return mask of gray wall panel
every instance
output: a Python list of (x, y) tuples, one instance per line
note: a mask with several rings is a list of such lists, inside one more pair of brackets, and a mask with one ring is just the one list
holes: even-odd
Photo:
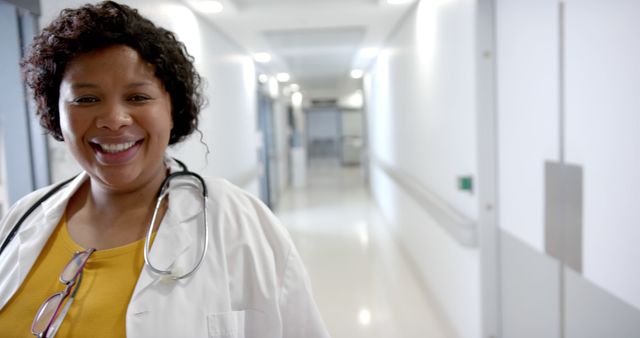
[[(564, 304), (560, 304), (560, 289), (559, 262), (555, 259), (539, 252), (529, 245), (505, 232), (500, 232), (501, 239), (502, 331), (502, 338), (560, 338), (560, 321), (564, 320), (564, 338), (640, 338), (640, 310), (623, 301), (587, 280), (570, 268), (564, 268)], [(560, 306), (564, 307), (564, 315), (560, 314)]]
[(565, 302), (566, 310), (565, 325), (567, 338), (633, 338), (640, 337), (640, 311), (588, 281), (570, 269), (565, 269)]
[(547, 161), (545, 165), (545, 246), (547, 254), (563, 262), (575, 270), (582, 272), (582, 254), (583, 192), (583, 170), (581, 166)]
[(27, 10), (37, 15), (39, 15), (41, 12), (40, 4), (40, 0), (0, 0), (0, 2), (7, 2), (14, 5), (18, 8)]
[(0, 39), (2, 46), (0, 53), (0, 100), (1, 104), (0, 111), (0, 128), (3, 132), (0, 136), (4, 138), (5, 156), (6, 160), (5, 167), (6, 171), (8, 200), (9, 204), (13, 204), (20, 198), (33, 190), (33, 178), (31, 170), (29, 128), (24, 89), (19, 68), (19, 62), (21, 57), (19, 27), (16, 9), (11, 4), (0, 2)]
[(501, 232), (501, 248), (502, 322), (502, 336), (508, 338), (559, 338), (560, 327), (559, 280), (559, 263), (554, 259), (540, 253), (535, 249), (505, 232)]

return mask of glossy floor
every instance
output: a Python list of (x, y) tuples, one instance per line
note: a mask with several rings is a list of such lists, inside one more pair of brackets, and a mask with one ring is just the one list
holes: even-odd
[(429, 298), (417, 282), (415, 275), (388, 234), (382, 216), (369, 196), (361, 170), (356, 167), (343, 168), (333, 162), (319, 162), (312, 165), (308, 173), (307, 187), (303, 189), (291, 189), (283, 195), (277, 210), (277, 214), (291, 234), (310, 274), (318, 306), (333, 338), (383, 337), (388, 338), (426, 338), (451, 337), (429, 302)]

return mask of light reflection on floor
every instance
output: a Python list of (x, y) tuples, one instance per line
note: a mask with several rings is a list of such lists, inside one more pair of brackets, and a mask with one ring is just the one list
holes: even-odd
[(362, 172), (358, 167), (343, 168), (332, 162), (317, 162), (309, 169), (307, 187), (303, 189), (291, 189), (283, 195), (277, 210), (277, 215), (289, 230), (310, 274), (317, 303), (333, 338), (427, 338), (450, 337), (438, 320), (425, 294), (416, 281), (415, 276), (387, 232), (383, 218), (365, 188)]

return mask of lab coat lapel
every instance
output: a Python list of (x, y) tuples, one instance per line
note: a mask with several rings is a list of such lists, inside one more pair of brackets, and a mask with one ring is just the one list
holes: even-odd
[[(23, 282), (50, 236), (64, 213), (69, 199), (87, 177), (84, 172), (77, 177), (65, 188), (42, 203), (41, 208), (37, 209), (25, 220), (13, 241), (5, 250), (0, 260), (0, 273), (3, 277), (0, 286), (0, 309), (4, 306)], [(28, 204), (16, 217), (17, 221), (32, 204)], [(15, 244), (18, 249), (11, 249)]]

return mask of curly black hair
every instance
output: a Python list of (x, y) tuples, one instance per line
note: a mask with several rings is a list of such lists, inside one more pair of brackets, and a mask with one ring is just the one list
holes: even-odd
[(199, 112), (205, 102), (201, 93), (201, 78), (194, 68), (193, 59), (182, 42), (178, 41), (172, 32), (157, 26), (149, 20), (141, 16), (136, 9), (111, 1), (105, 1), (95, 5), (88, 4), (76, 9), (64, 9), (57, 18), (38, 35), (34, 39), (28, 54), (21, 63), (27, 85), (31, 88), (36, 102), (41, 125), (57, 140), (63, 141), (58, 108), (59, 89), (66, 66), (75, 56), (113, 45), (126, 45), (137, 51), (141, 57), (155, 67), (155, 75), (163, 84), (171, 98), (173, 127), (170, 134), (169, 145), (174, 144), (184, 139), (197, 128)]

